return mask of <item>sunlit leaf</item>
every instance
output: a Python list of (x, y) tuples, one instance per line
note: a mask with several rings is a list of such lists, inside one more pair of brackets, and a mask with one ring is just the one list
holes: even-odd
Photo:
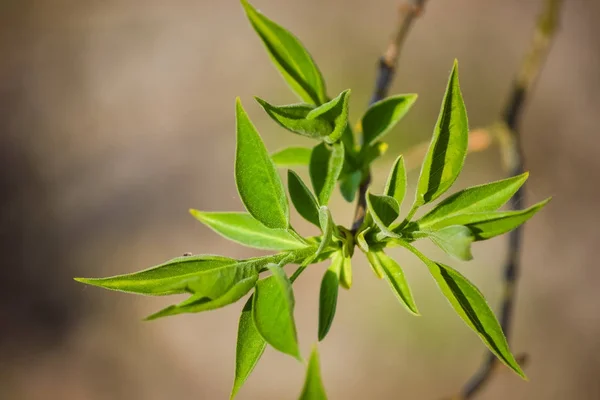
[(276, 165), (280, 167), (301, 166), (309, 166), (311, 154), (313, 149), (301, 147), (288, 147), (275, 152), (271, 154), (271, 158)]
[(406, 94), (388, 97), (371, 105), (363, 117), (361, 122), (365, 145), (369, 145), (380, 139), (392, 129), (408, 111), (417, 99), (417, 94)]
[(242, 201), (250, 214), (265, 226), (271, 228), (287, 229), (289, 225), (289, 209), (288, 202), (283, 185), (275, 167), (258, 133), (245, 112), (238, 97), (236, 104), (236, 120), (237, 142), (235, 165), (235, 174), (237, 187)]
[(423, 229), (435, 224), (441, 220), (462, 214), (495, 211), (508, 201), (525, 182), (528, 177), (528, 172), (524, 174), (506, 179), (482, 185), (474, 186), (460, 191), (445, 199), (437, 205), (429, 212), (418, 220), (419, 229)]
[(306, 376), (303, 388), (299, 400), (327, 400), (327, 396), (322, 381), (320, 369), (318, 352), (316, 346), (312, 350), (308, 364)]
[(394, 163), (391, 170), (386, 183), (384, 191), (384, 195), (394, 198), (399, 206), (401, 206), (407, 189), (407, 182), (406, 171), (403, 156), (399, 156)]
[(462, 168), (467, 151), (468, 137), (468, 124), (466, 112), (460, 89), (458, 77), (458, 66), (456, 60), (449, 79), (439, 116), (434, 131), (432, 140), (422, 166), (418, 184), (415, 202), (415, 206), (420, 206), (436, 199), (446, 191), (454, 183)]
[(398, 217), (399, 211), (399, 206), (396, 200), (392, 197), (375, 195), (367, 192), (366, 196), (367, 208), (373, 220), (382, 233), (389, 237), (399, 237), (399, 234), (392, 232), (389, 228), (390, 224)]
[(522, 377), (526, 379), (525, 375), (510, 351), (507, 341), (501, 327), (482, 294), (472, 283), (455, 270), (447, 266), (429, 259), (408, 243), (401, 244), (412, 252), (425, 263), (440, 289), (457, 313), (470, 328), (477, 333), (486, 346), (506, 365)]
[(208, 226), (223, 237), (246, 246), (262, 249), (273, 250), (287, 250), (301, 248), (307, 245), (285, 230), (268, 228), (247, 213), (229, 212), (204, 212), (191, 209), (191, 214), (197, 219)]
[(467, 261), (472, 259), (471, 248), (471, 244), (475, 239), (473, 234), (467, 226), (453, 225), (441, 229), (437, 231), (426, 232), (427, 236), (439, 247), (448, 254), (460, 260)]
[(369, 259), (370, 262), (378, 265), (372, 267), (376, 270), (383, 272), (383, 274), (398, 299), (412, 314), (419, 315), (410, 287), (406, 279), (402, 268), (391, 258), (382, 251), (374, 251)]
[(309, 169), (312, 185), (320, 205), (327, 205), (334, 189), (338, 178), (341, 172), (344, 162), (344, 146), (339, 143), (330, 146), (322, 143), (313, 148)]
[(304, 101), (318, 105), (327, 101), (325, 85), (322, 75), (309, 53), (302, 44), (293, 34), (258, 11), (246, 0), (241, 1), (251, 24), (263, 42), (274, 64), (291, 87)]
[(295, 301), (290, 281), (281, 267), (274, 264), (269, 264), (268, 268), (272, 275), (264, 279), (259, 280), (256, 285), (253, 304), (253, 319), (256, 327), (260, 334), (271, 346), (280, 351), (296, 358), (300, 360), (300, 355), (294, 318), (293, 314)]

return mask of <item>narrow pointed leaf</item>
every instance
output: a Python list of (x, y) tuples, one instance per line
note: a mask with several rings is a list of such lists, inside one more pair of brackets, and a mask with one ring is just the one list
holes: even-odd
[(250, 214), (268, 228), (278, 229), (287, 229), (289, 225), (289, 207), (283, 184), (271, 159), (259, 135), (242, 106), (239, 97), (236, 102), (236, 119), (237, 141), (235, 168), (236, 183), (242, 202)]
[(255, 248), (271, 250), (288, 250), (306, 247), (306, 244), (301, 242), (287, 231), (282, 229), (270, 229), (263, 225), (248, 213), (228, 212), (203, 212), (191, 209), (190, 213), (197, 219), (225, 238), (243, 245)]
[(313, 188), (316, 194), (320, 205), (327, 205), (334, 189), (338, 178), (341, 172), (344, 162), (344, 146), (339, 143), (329, 146), (323, 143), (321, 143), (313, 149), (310, 162), (309, 169), (310, 176)]
[(475, 238), (469, 227), (458, 225), (453, 225), (441, 229), (437, 231), (426, 232), (427, 236), (439, 247), (448, 254), (460, 260), (467, 261), (471, 260), (473, 258), (471, 252), (471, 245)]
[(344, 262), (344, 258), (341, 252), (336, 252), (333, 257), (330, 266), (322, 278), (320, 289), (319, 308), (318, 341), (322, 341), (329, 331), (335, 315), (337, 305), (338, 291), (340, 280), (340, 276), (342, 268)]
[(225, 257), (209, 255), (179, 257), (157, 266), (138, 272), (103, 278), (75, 278), (76, 281), (106, 289), (131, 293), (149, 295), (167, 295), (188, 292), (188, 281), (199, 274), (211, 274), (216, 270), (227, 266), (236, 265), (238, 261)]
[(524, 174), (506, 179), (482, 185), (475, 186), (465, 189), (454, 194), (445, 199), (437, 205), (429, 212), (417, 221), (420, 229), (423, 229), (435, 224), (441, 220), (463, 214), (496, 211), (510, 199), (525, 182), (528, 177), (528, 172)]
[(390, 224), (398, 217), (399, 211), (399, 206), (397, 202), (394, 198), (387, 196), (379, 196), (367, 192), (366, 196), (367, 208), (376, 225), (386, 236), (393, 237), (399, 237), (399, 234), (392, 232), (389, 228)]
[(320, 369), (318, 352), (316, 346), (312, 350), (307, 369), (305, 381), (299, 400), (327, 400), (327, 396), (322, 381)]
[(364, 144), (369, 145), (380, 139), (392, 129), (397, 124), (413, 105), (417, 98), (417, 94), (405, 94), (401, 95), (392, 96), (377, 102), (371, 105), (363, 117), (361, 122), (364, 138)]
[(511, 352), (501, 327), (482, 294), (472, 283), (455, 270), (447, 266), (429, 259), (409, 244), (403, 243), (402, 245), (412, 252), (425, 263), (442, 292), (456, 312), (471, 329), (476, 332), (487, 347), (505, 364), (526, 380), (526, 377)]
[(300, 177), (292, 170), (288, 170), (288, 189), (292, 203), (300, 215), (305, 219), (320, 228), (319, 215), (319, 206), (317, 201), (314, 196), (306, 186)]
[(346, 289), (351, 289), (353, 277), (352, 273), (352, 269), (351, 256), (348, 254), (344, 254), (341, 272), (339, 278), (341, 286)]
[(312, 150), (313, 149), (301, 147), (289, 147), (275, 152), (270, 155), (274, 163), (279, 167), (302, 166), (309, 166)]
[(441, 220), (430, 227), (430, 229), (440, 229), (447, 226), (456, 225), (463, 225), (470, 229), (476, 241), (486, 240), (491, 238), (508, 232), (516, 228), (528, 220), (545, 206), (551, 200), (549, 198), (524, 210), (500, 212), (488, 212), (459, 215)]
[(263, 42), (274, 64), (291, 87), (303, 100), (317, 105), (325, 102), (327, 97), (324, 80), (317, 66), (308, 52), (297, 38), (287, 30), (268, 18), (257, 10), (246, 0), (241, 0), (242, 4), (253, 27)]
[(264, 100), (256, 97), (257, 102), (261, 105), (267, 114), (282, 127), (291, 132), (307, 137), (322, 140), (333, 132), (333, 126), (329, 121), (323, 118), (314, 118), (308, 119), (307, 115), (314, 109), (314, 105), (302, 104), (304, 103), (281, 106), (272, 105)]
[(419, 315), (411, 290), (401, 267), (391, 258), (382, 251), (374, 251), (372, 258), (368, 259), (378, 264), (377, 269), (383, 272), (384, 276), (400, 302), (406, 307), (408, 311), (415, 315)]
[(366, 255), (370, 265), (371, 266), (373, 271), (378, 278), (381, 279), (385, 276), (385, 272), (383, 268), (374, 251), (369, 251)]
[(439, 116), (434, 131), (432, 140), (422, 166), (416, 194), (415, 205), (420, 206), (436, 199), (446, 191), (454, 183), (462, 168), (467, 151), (468, 137), (468, 125), (466, 112), (459, 85), (457, 63), (455, 62), (451, 73)]
[(234, 382), (230, 398), (232, 400), (236, 395), (247, 379), (255, 367), (262, 355), (266, 346), (266, 342), (258, 331), (254, 323), (252, 315), (253, 314), (252, 307), (253, 297), (250, 297), (246, 303), (242, 311), (239, 322), (236, 351), (236, 365)]
[(236, 302), (249, 292), (255, 285), (258, 279), (258, 273), (254, 273), (250, 277), (241, 280), (236, 283), (228, 290), (220, 296), (213, 299), (199, 295), (194, 295), (189, 299), (179, 304), (168, 307), (146, 318), (146, 320), (153, 320), (164, 317), (185, 313), (197, 313), (211, 310), (223, 307)]
[(272, 275), (257, 282), (253, 304), (253, 319), (257, 329), (266, 342), (276, 349), (300, 360), (300, 355), (293, 313), (295, 303), (291, 284), (282, 268), (274, 264), (269, 264), (268, 267)]
[(394, 198), (399, 206), (401, 206), (404, 199), (407, 188), (407, 182), (406, 171), (403, 157), (401, 154), (396, 160), (391, 170), (386, 183), (384, 191), (384, 195)]
[(371, 227), (366, 227), (366, 228), (358, 233), (356, 240), (359, 247), (363, 252), (368, 253), (369, 251), (369, 246), (367, 240), (366, 241), (365, 236), (371, 229)]
[(320, 244), (314, 257), (316, 257), (323, 253), (323, 252), (331, 242), (334, 229), (334, 224), (329, 209), (325, 206), (321, 206), (319, 210), (319, 221), (322, 232), (322, 239)]

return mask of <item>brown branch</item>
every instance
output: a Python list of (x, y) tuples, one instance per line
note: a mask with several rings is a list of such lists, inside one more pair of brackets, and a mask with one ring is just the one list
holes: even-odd
[[(563, 0), (545, 0), (543, 9), (538, 19), (530, 50), (526, 56), (517, 75), (500, 123), (503, 129), (498, 130), (506, 168), (510, 176), (518, 175), (524, 172), (524, 157), (520, 143), (519, 124), (524, 106), (549, 51), (552, 40), (557, 30), (559, 14)], [(508, 259), (504, 267), (502, 303), (499, 318), (501, 326), (508, 339), (510, 332), (516, 295), (516, 284), (520, 269), (520, 257), (523, 229), (520, 227), (510, 232), (509, 239)], [(473, 398), (491, 378), (499, 365), (497, 359), (492, 353), (488, 353), (478, 372), (470, 379), (459, 394), (451, 398), (455, 400), (465, 400)], [(517, 210), (523, 208), (524, 200), (524, 187), (523, 185), (511, 200), (510, 204), (511, 208)]]
[[(370, 105), (386, 97), (392, 82), (397, 64), (399, 59), (402, 46), (407, 37), (413, 22), (421, 13), (426, 0), (410, 0), (399, 7), (399, 18), (396, 30), (390, 41), (385, 53), (379, 60), (378, 71), (374, 91), (370, 101)], [(363, 175), (362, 179), (358, 192), (358, 198), (351, 231), (354, 235), (363, 223), (366, 207), (366, 202), (365, 195), (371, 181), (370, 171), (366, 171)]]

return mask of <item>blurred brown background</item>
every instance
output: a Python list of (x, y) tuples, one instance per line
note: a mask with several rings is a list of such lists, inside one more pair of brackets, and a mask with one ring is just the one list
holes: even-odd
[[(288, 134), (266, 119), (251, 99), (254, 94), (278, 103), (296, 101), (276, 72), (236, 1), (3, 0), (0, 6), (0, 290), (0, 399), (52, 399), (227, 399), (233, 374), (236, 327), (242, 302), (219, 311), (142, 323), (141, 318), (173, 301), (108, 292), (74, 283), (72, 276), (98, 276), (135, 271), (189, 251), (248, 257), (259, 253), (227, 243), (191, 218), (186, 209), (241, 210), (233, 179), (234, 135), (234, 96), (240, 96), (270, 149), (309, 142)], [(600, 270), (597, 265), (600, 179), (600, 27), (600, 1), (565, 0), (560, 31), (523, 118), (522, 130), (529, 180), (528, 203), (555, 196), (549, 206), (526, 225), (524, 263), (513, 333), (513, 350), (530, 354), (529, 384), (504, 371), (496, 377), (479, 399), (600, 399)], [(421, 264), (405, 253), (393, 252), (410, 277), (423, 317), (409, 317), (383, 282), (376, 280), (360, 254), (355, 257), (355, 287), (341, 293), (335, 324), (321, 348), (323, 375), (331, 399), (435, 399), (453, 393), (476, 370), (485, 348), (450, 309)], [(542, 0), (431, 0), (407, 41), (392, 92), (418, 92), (420, 97), (412, 112), (390, 136), (390, 149), (375, 171), (375, 188), (380, 188), (393, 157), (430, 136), (453, 58), (460, 60), (462, 86), (472, 128), (494, 121), (508, 95), (511, 79), (528, 45)], [(359, 118), (371, 93), (376, 61), (395, 25), (397, 0), (306, 0), (302, 2), (255, 0), (255, 5), (297, 34), (312, 52), (327, 80), (330, 95), (352, 87), (352, 119)], [(239, 399), (296, 399), (304, 374), (301, 364), (268, 348)], [(497, 282), (505, 253), (505, 237), (475, 245), (473, 263), (453, 263), (482, 288), (492, 305), (497, 305), (500, 288)], [(301, 342), (305, 354), (316, 339), (318, 285), (324, 266), (315, 266), (298, 281), (296, 314)], [(470, 156), (458, 184), (462, 187), (504, 177), (497, 147)], [(337, 223), (349, 224), (353, 208), (335, 195)], [(312, 229), (293, 215), (302, 232), (309, 234)], [(430, 255), (445, 260), (438, 250), (423, 244)]]

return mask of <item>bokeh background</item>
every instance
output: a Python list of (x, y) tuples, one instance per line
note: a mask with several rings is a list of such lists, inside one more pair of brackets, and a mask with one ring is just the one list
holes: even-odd
[[(226, 243), (186, 213), (190, 207), (206, 210), (242, 210), (233, 179), (234, 135), (234, 97), (239, 95), (270, 149), (309, 142), (287, 133), (265, 118), (251, 97), (256, 94), (277, 104), (296, 101), (273, 67), (236, 1), (163, 0), (3, 0), (0, 6), (0, 358), (0, 398), (13, 400), (226, 399), (233, 376), (236, 327), (242, 302), (213, 313), (180, 316), (144, 324), (140, 319), (174, 300), (112, 293), (74, 283), (73, 276), (98, 276), (135, 271), (187, 252), (220, 253), (239, 258), (261, 253)], [(527, 190), (528, 204), (554, 195), (550, 205), (525, 226), (523, 265), (513, 332), (513, 351), (529, 353), (528, 384), (506, 371), (498, 373), (479, 399), (600, 399), (600, 271), (596, 261), (599, 244), (600, 112), (600, 2), (589, 0), (565, 0), (560, 30), (524, 115), (522, 129), (526, 165), (531, 174)], [(485, 348), (446, 304), (422, 265), (399, 250), (393, 254), (405, 268), (423, 316), (417, 319), (408, 315), (383, 282), (375, 279), (361, 254), (354, 259), (355, 283), (351, 291), (341, 292), (335, 324), (321, 349), (323, 375), (331, 399), (436, 399), (454, 393), (477, 367)], [(381, 188), (394, 157), (430, 137), (453, 58), (460, 59), (462, 86), (472, 128), (495, 121), (509, 93), (511, 80), (528, 46), (542, 0), (431, 0), (407, 40), (392, 92), (417, 92), (420, 96), (415, 108), (389, 137), (390, 150), (375, 170), (374, 188)], [(353, 122), (359, 118), (371, 94), (376, 63), (395, 25), (398, 0), (321, 0), (289, 1), (255, 0), (257, 6), (300, 37), (321, 66), (331, 95), (352, 87), (351, 111)], [(293, 399), (299, 393), (304, 373), (303, 365), (269, 348), (240, 395), (241, 399)], [(505, 257), (506, 237), (475, 245), (473, 262), (453, 264), (480, 286), (493, 306), (498, 305), (500, 270)], [(296, 284), (296, 313), (302, 349), (306, 353), (316, 339), (318, 288), (325, 265), (311, 267)], [(469, 156), (458, 188), (504, 177), (498, 148)], [(354, 209), (336, 194), (333, 206), (338, 223), (349, 224)], [(293, 220), (304, 234), (314, 233), (295, 213)], [(439, 260), (449, 261), (432, 246), (420, 247)]]

